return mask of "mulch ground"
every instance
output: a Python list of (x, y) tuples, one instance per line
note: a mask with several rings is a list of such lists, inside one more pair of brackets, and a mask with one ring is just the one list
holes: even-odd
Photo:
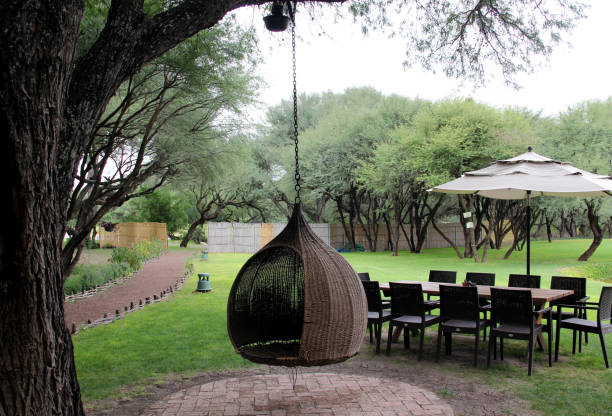
[(162, 291), (166, 291), (185, 273), (185, 262), (191, 253), (187, 252), (167, 252), (158, 259), (147, 262), (139, 272), (134, 276), (123, 283), (97, 293), (91, 297), (65, 303), (65, 320), (67, 327), (71, 327), (73, 323), (78, 327), (89, 320), (94, 321), (101, 318), (106, 314), (113, 316), (116, 310), (123, 312), (125, 306), (129, 306), (132, 301), (136, 306), (142, 299), (143, 305), (146, 297), (153, 299), (154, 294), (158, 296)]

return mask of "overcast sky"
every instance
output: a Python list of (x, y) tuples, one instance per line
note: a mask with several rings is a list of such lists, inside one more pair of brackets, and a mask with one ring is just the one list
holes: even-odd
[[(381, 34), (373, 33), (364, 38), (359, 27), (347, 19), (326, 28), (326, 35), (319, 36), (316, 27), (309, 22), (305, 13), (298, 12), (297, 30), (300, 36), (297, 45), (298, 93), (310, 93), (331, 91), (339, 93), (350, 87), (370, 86), (387, 95), (394, 93), (407, 97), (435, 100), (458, 97), (470, 97), (496, 107), (517, 106), (526, 107), (546, 115), (554, 115), (582, 101), (592, 99), (604, 99), (612, 96), (612, 49), (609, 44), (612, 39), (612, 0), (591, 0), (592, 6), (587, 12), (588, 16), (566, 38), (572, 46), (559, 45), (548, 63), (538, 68), (535, 73), (516, 77), (522, 88), (517, 91), (500, 81), (475, 89), (472, 84), (447, 79), (443, 74), (434, 74), (416, 67), (405, 71), (402, 64), (405, 58), (405, 43), (400, 39), (390, 39)], [(245, 24), (253, 24), (258, 30), (264, 62), (259, 70), (267, 85), (261, 92), (260, 99), (265, 105), (274, 105), (291, 96), (290, 30), (280, 34), (266, 31), (261, 20), (261, 10), (250, 8), (244, 8), (238, 11), (239, 20)], [(249, 111), (254, 119), (262, 118), (263, 109)]]

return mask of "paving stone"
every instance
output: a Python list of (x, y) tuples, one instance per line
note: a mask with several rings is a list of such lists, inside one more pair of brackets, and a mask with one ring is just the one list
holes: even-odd
[(275, 416), (308, 415), (389, 416), (399, 415), (446, 416), (453, 416), (452, 408), (442, 401), (434, 394), (406, 383), (356, 375), (328, 373), (309, 373), (298, 375), (295, 387), (289, 375), (272, 374), (220, 380), (176, 392), (155, 403), (143, 412), (140, 416), (163, 416), (222, 415), (233, 416), (260, 415)]

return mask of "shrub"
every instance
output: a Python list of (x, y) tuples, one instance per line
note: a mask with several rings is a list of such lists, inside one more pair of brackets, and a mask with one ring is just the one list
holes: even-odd
[(133, 272), (128, 263), (122, 262), (120, 263), (112, 263), (105, 265), (76, 265), (71, 274), (65, 282), (64, 287), (65, 294), (68, 295), (90, 289), (103, 284), (111, 280), (122, 278)]
[(149, 240), (143, 240), (134, 244), (130, 247), (117, 247), (112, 250), (110, 261), (114, 263), (126, 262), (133, 270), (139, 270), (142, 266), (143, 263), (152, 258), (159, 257), (163, 250), (163, 246), (160, 240), (154, 239)]
[(117, 247), (112, 250), (110, 260), (113, 263), (127, 263), (132, 270), (140, 270), (143, 261), (136, 251), (130, 247)]

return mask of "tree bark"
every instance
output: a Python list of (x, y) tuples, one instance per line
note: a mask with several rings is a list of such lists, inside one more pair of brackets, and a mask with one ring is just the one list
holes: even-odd
[(193, 222), (189, 227), (187, 232), (181, 241), (180, 246), (181, 247), (187, 247), (187, 246), (193, 235), (198, 226), (202, 225), (205, 221), (198, 221), (200, 220)]
[(64, 231), (67, 196), (72, 184), (71, 177), (73, 165), (63, 159), (69, 151), (67, 142), (59, 139), (67, 96), (66, 85), (70, 83), (70, 74), (84, 1), (67, 1), (60, 4), (42, 4), (21, 1), (5, 2), (1, 5), (0, 24), (3, 33), (0, 38), (0, 134), (3, 138), (0, 142), (0, 193), (7, 199), (0, 206), (0, 363), (0, 415), (79, 415), (84, 413), (74, 363), (71, 336), (64, 322), (63, 302), (64, 298), (60, 254)]
[(593, 240), (591, 244), (587, 250), (579, 256), (578, 261), (587, 261), (597, 249), (601, 243), (603, 239), (603, 233), (601, 228), (599, 224), (599, 218), (597, 214), (599, 208), (599, 204), (592, 200), (584, 200), (587, 207), (587, 214), (589, 221), (589, 225), (591, 230), (593, 234)]
[(462, 259), (464, 258), (453, 240), (452, 240), (445, 235), (438, 226), (435, 221), (432, 220), (432, 225), (434, 228), (444, 240), (448, 242), (451, 247), (452, 247), (459, 258)]

